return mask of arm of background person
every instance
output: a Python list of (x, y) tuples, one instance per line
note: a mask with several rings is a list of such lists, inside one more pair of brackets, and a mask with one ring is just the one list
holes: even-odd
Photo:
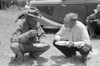
[(17, 25), (15, 33), (13, 34), (11, 38), (11, 42), (17, 42), (22, 44), (23, 43), (28, 40), (31, 36), (36, 36), (37, 32), (36, 30), (30, 30), (24, 33), (21, 32), (21, 28), (23, 31), (24, 27), (27, 27), (28, 29), (28, 25), (24, 23), (26, 22), (23, 22), (26, 20), (20, 19), (16, 22), (16, 26)]

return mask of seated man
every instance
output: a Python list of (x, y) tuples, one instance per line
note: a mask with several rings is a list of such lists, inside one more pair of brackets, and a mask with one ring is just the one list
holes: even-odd
[[(71, 56), (76, 55), (76, 51), (79, 51), (82, 56), (82, 62), (85, 63), (86, 63), (87, 57), (89, 53), (92, 48), (90, 45), (90, 41), (88, 33), (86, 28), (84, 24), (83, 24), (79, 21), (78, 20), (78, 15), (74, 13), (68, 13), (67, 15), (66, 13), (64, 20), (64, 24), (58, 32), (56, 33), (55, 38), (53, 43), (55, 47), (61, 51), (66, 57), (73, 57)], [(65, 40), (65, 44), (64, 42)]]
[(96, 38), (98, 34), (99, 36), (100, 34), (100, 4), (98, 4), (97, 7), (97, 9), (95, 9), (93, 14), (89, 15), (86, 20), (86, 23), (89, 30), (90, 36), (92, 38)]
[(15, 53), (15, 57), (16, 61), (21, 61), (25, 53), (29, 53), (29, 56), (35, 58), (35, 59), (39, 57), (39, 55), (43, 53), (47, 50), (48, 50), (50, 46), (47, 44), (43, 42), (42, 41), (43, 38), (41, 37), (45, 36), (45, 33), (41, 27), (37, 19), (38, 16), (39, 18), (39, 11), (35, 8), (31, 8), (26, 12), (25, 12), (19, 16), (16, 22), (17, 24), (17, 28), (16, 30), (11, 37), (10, 42), (11, 40), (11, 47), (10, 45), (11, 50)]

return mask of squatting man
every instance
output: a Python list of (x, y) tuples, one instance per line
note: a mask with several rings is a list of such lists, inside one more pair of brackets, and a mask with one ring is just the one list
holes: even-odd
[(29, 57), (36, 59), (40, 56), (38, 55), (40, 55), (50, 48), (50, 46), (46, 43), (42, 41), (44, 36), (45, 36), (45, 33), (41, 27), (39, 22), (38, 21), (37, 17), (41, 16), (40, 15), (39, 11), (37, 11), (39, 10), (35, 8), (31, 8), (21, 14), (16, 21), (17, 26), (16, 30), (11, 37), (10, 42), (11, 40), (11, 45), (10, 47), (13, 52), (15, 55), (15, 61), (19, 63), (20, 63), (22, 62), (24, 58), (24, 54), (27, 53), (29, 53)]
[(63, 23), (64, 23), (64, 24), (58, 32), (56, 33), (53, 44), (54, 44), (55, 47), (59, 50), (67, 57), (71, 57), (76, 55), (76, 51), (80, 52), (80, 53), (82, 56), (82, 62), (85, 63), (86, 63), (87, 59), (87, 57), (89, 53), (92, 48), (90, 44), (90, 41), (88, 32), (85, 26), (82, 22), (78, 21), (78, 14), (74, 13), (69, 13), (65, 15)]

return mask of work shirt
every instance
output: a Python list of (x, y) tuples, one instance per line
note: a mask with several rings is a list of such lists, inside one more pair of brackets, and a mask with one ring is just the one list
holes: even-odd
[[(43, 36), (44, 32), (41, 26), (40, 27), (40, 23), (38, 21), (36, 25), (32, 25), (27, 22), (26, 23), (26, 19), (19, 19), (16, 24), (17, 24), (16, 30), (13, 34), (11, 38), (11, 42), (13, 43), (14, 42), (19, 42), (20, 44), (21, 41), (18, 36), (19, 36), (24, 33), (30, 30), (35, 30), (39, 33), (38, 34), (37, 36), (33, 36), (28, 39), (28, 40), (23, 43), (25, 44), (29, 44), (33, 43), (37, 41), (37, 37), (38, 39), (42, 34)], [(23, 35), (23, 39), (26, 39), (24, 37)]]
[(56, 35), (58, 35), (62, 38), (63, 38), (64, 41), (66, 41), (66, 40), (75, 42), (79, 41), (83, 41), (87, 43), (88, 44), (90, 44), (90, 41), (88, 32), (84, 24), (79, 21), (76, 21), (76, 23), (72, 28), (66, 27), (63, 25), (59, 31), (58, 31)]

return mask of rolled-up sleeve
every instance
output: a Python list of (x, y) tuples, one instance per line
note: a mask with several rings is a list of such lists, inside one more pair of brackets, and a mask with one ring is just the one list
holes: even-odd
[(65, 31), (64, 29), (64, 25), (63, 25), (60, 30), (56, 33), (56, 35), (63, 36), (63, 35)]
[(18, 30), (16, 30), (15, 34), (14, 32), (10, 39), (11, 44), (12, 43), (17, 42), (19, 43), (19, 37), (18, 36), (22, 33)]
[(57, 41), (60, 41), (64, 34), (65, 30), (64, 29), (64, 24), (61, 28), (56, 34), (54, 39)]

